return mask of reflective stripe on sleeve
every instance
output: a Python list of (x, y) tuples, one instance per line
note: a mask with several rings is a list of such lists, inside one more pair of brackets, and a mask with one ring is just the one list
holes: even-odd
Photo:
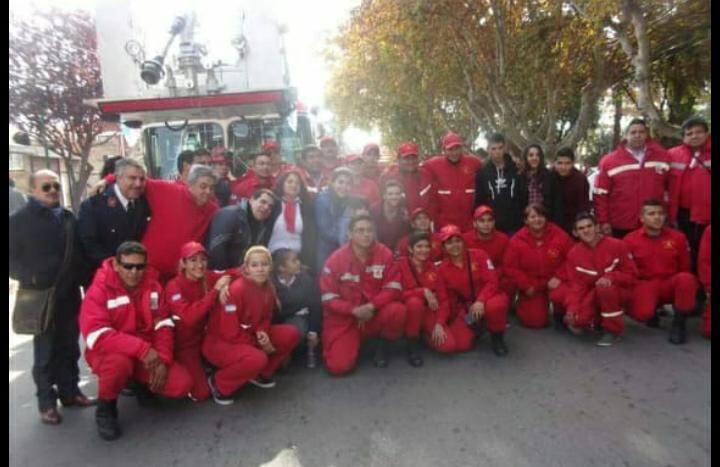
[(603, 318), (611, 318), (620, 316), (624, 314), (625, 313), (621, 310), (616, 312), (600, 313)]
[(394, 281), (390, 281), (392, 282), (388, 282), (384, 287), (384, 288), (393, 289), (402, 290), (402, 284), (401, 286), (400, 282)]
[[(631, 170), (639, 170), (640, 168), (640, 164), (625, 164), (627, 165), (622, 165), (614, 168), (612, 169), (607, 172), (609, 177), (612, 177), (620, 173)], [(650, 163), (648, 163), (647, 165), (648, 167)]]
[(612, 262), (608, 267), (603, 270), (606, 272), (611, 272), (619, 263), (619, 258), (615, 258)]
[(605, 195), (609, 194), (609, 191), (601, 188), (597, 188), (597, 187), (593, 189), (593, 191), (594, 193), (600, 195)]
[(449, 190), (438, 190), (437, 193), (443, 195), (450, 195), (452, 192)]
[(163, 327), (174, 327), (174, 323), (173, 323), (172, 319), (168, 318), (163, 320), (162, 320), (157, 323), (154, 328), (156, 331)]
[(420, 189), (419, 196), (421, 197), (425, 196), (430, 189), (431, 188), (431, 184), (428, 184), (426, 187), (421, 190)]
[(577, 266), (575, 269), (580, 272), (590, 275), (597, 276), (598, 274), (598, 272), (596, 271), (587, 269)]
[(334, 293), (326, 293), (321, 296), (321, 302), (325, 302), (330, 301), (334, 299), (339, 298), (339, 295)]
[(687, 168), (687, 164), (679, 163), (678, 163), (675, 162), (670, 164), (673, 169), (683, 170)]
[(114, 329), (110, 327), (103, 327), (99, 329), (92, 332), (87, 336), (86, 343), (88, 348), (92, 350), (98, 338), (103, 334)]

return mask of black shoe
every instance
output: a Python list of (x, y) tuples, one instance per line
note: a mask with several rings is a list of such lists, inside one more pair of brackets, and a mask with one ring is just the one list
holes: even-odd
[(77, 392), (79, 393), (69, 398), (59, 398), (64, 407), (78, 407), (83, 408), (93, 406), (97, 404), (97, 400), (95, 399), (89, 398), (81, 392)]
[(118, 423), (117, 408), (117, 400), (106, 400), (98, 399), (98, 401), (95, 418), (99, 436), (104, 440), (111, 441), (118, 439), (122, 434)]
[(492, 349), (495, 354), (500, 357), (506, 356), (508, 354), (508, 350), (504, 342), (504, 333), (500, 332), (501, 333), (491, 333), (491, 343)]
[(669, 337), (669, 341), (673, 344), (678, 345), (683, 344), (687, 342), (686, 333), (686, 317), (680, 313), (676, 309), (673, 319), (670, 331)]
[(564, 322), (564, 315), (560, 313), (553, 313), (553, 318), (554, 328), (559, 331), (566, 330), (567, 328), (566, 324)]
[(379, 339), (377, 343), (373, 360), (374, 365), (379, 368), (386, 368), (389, 364), (389, 359), (387, 351), (387, 344), (384, 339)]
[(159, 404), (159, 400), (157, 395), (153, 393), (145, 386), (139, 383), (134, 389), (135, 394), (138, 405), (145, 408), (150, 407), (157, 407)]
[(658, 314), (655, 314), (653, 317), (646, 321), (646, 326), (650, 328), (659, 328), (660, 326), (660, 318)]
[(419, 338), (415, 337), (416, 338), (408, 338), (407, 349), (407, 357), (409, 365), (415, 367), (422, 367), (424, 363), (422, 356), (420, 354), (420, 345)]

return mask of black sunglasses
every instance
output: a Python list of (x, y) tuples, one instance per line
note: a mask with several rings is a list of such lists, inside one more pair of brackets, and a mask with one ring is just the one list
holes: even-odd
[(46, 193), (50, 192), (52, 188), (56, 191), (60, 191), (61, 187), (60, 183), (56, 182), (52, 183), (43, 184), (41, 187), (42, 191)]
[(129, 271), (133, 269), (138, 269), (136, 270), (141, 271), (146, 268), (146, 264), (144, 263), (119, 263), (124, 269)]

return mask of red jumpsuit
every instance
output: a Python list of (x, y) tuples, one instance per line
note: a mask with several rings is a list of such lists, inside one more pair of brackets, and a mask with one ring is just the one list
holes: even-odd
[(708, 226), (705, 230), (701, 240), (698, 258), (698, 277), (700, 282), (704, 287), (708, 297), (702, 316), (702, 330), (705, 337), (710, 338), (711, 334), (711, 226)]
[[(627, 245), (621, 240), (604, 235), (594, 249), (581, 242), (576, 244), (568, 253), (566, 263), (568, 290), (565, 303), (567, 311), (566, 322), (580, 328), (593, 327), (598, 323), (605, 331), (619, 336), (624, 328), (623, 310), (632, 296), (632, 289), (637, 279), (637, 270)], [(595, 283), (602, 278), (611, 280), (611, 286), (600, 286)], [(597, 307), (601, 313), (597, 317)]]
[[(447, 325), (450, 310), (447, 291), (446, 287), (437, 267), (429, 260), (423, 266), (421, 271), (415, 270), (408, 257), (403, 257), (397, 260), (397, 265), (400, 271), (403, 289), (403, 298), (407, 311), (407, 317), (405, 329), (406, 337), (418, 337), (422, 331), (427, 345), (442, 353), (452, 353), (455, 349), (455, 341)], [(446, 333), (446, 339), (442, 344), (436, 345), (432, 339), (432, 334), (436, 324), (441, 325)], [(430, 309), (424, 294), (425, 289), (431, 290), (437, 299), (439, 307), (436, 311)]]
[[(445, 259), (439, 267), (440, 274), (445, 282), (448, 292), (450, 307), (450, 312), (445, 323), (449, 332), (448, 337), (454, 341), (454, 350), (458, 352), (468, 351), (472, 348), (476, 333), (466, 324), (465, 317), (469, 308), (474, 302), (480, 302), (484, 304), (485, 311), (483, 317), (489, 331), (495, 333), (504, 332), (506, 328), (508, 303), (507, 295), (499, 290), (497, 274), (487, 254), (481, 250), (467, 250), (470, 260), (470, 272), (468, 268), (468, 261), (464, 258), (462, 267), (455, 266), (449, 258)], [(472, 276), (472, 286), (469, 280)]]
[(198, 206), (190, 192), (188, 187), (171, 182), (147, 179), (145, 194), (152, 212), (152, 216), (141, 242), (147, 247), (149, 264), (160, 272), (160, 279), (163, 284), (175, 275), (182, 245), (191, 241), (202, 243), (212, 218), (219, 208), (216, 200), (212, 200), (202, 206)]
[[(431, 248), (430, 259), (434, 264), (443, 260), (443, 249), (442, 242), (440, 241), (437, 233), (430, 233), (431, 241)], [(395, 249), (395, 254), (397, 258), (401, 257), (408, 256), (409, 240), (409, 235), (406, 235), (399, 240)]]
[(181, 398), (187, 396), (192, 386), (192, 380), (187, 370), (173, 359), (173, 322), (168, 308), (162, 299), (162, 288), (154, 278), (152, 271), (148, 270), (139, 286), (131, 291), (127, 290), (118, 275), (112, 268), (112, 258), (107, 258), (97, 272), (82, 304), (79, 319), (80, 329), (87, 346), (85, 356), (90, 368), (98, 377), (98, 397), (103, 400), (115, 400), (131, 378), (147, 384), (150, 376), (142, 361), (152, 347), (168, 369), (166, 383), (158, 393), (167, 397)]
[[(220, 394), (231, 395), (250, 380), (257, 377), (270, 378), (299, 342), (300, 334), (294, 326), (285, 324), (271, 325), (273, 311), (276, 305), (275, 294), (269, 282), (261, 285), (245, 277), (240, 277), (230, 285), (228, 302), (224, 305), (217, 303), (210, 313), (206, 336), (202, 345), (202, 353), (209, 362), (217, 368), (213, 378)], [(256, 332), (266, 332), (277, 352), (269, 355), (259, 345)]]
[[(407, 312), (402, 302), (402, 290), (399, 271), (394, 263), (391, 251), (383, 245), (376, 242), (371, 248), (366, 261), (362, 262), (356, 258), (349, 243), (337, 250), (328, 258), (320, 277), (321, 300), (323, 305), (323, 330), (322, 334), (323, 352), (326, 367), (331, 374), (338, 375), (351, 371), (355, 365), (363, 337), (368, 336), (379, 336), (390, 341), (402, 337)], [(375, 315), (361, 328), (357, 319), (352, 313), (353, 308), (371, 302), (375, 308)]]
[(400, 171), (398, 164), (393, 164), (386, 169), (382, 174), (380, 178), (380, 186), (383, 186), (387, 180), (394, 179), (400, 182), (404, 186), (406, 205), (409, 213), (418, 208), (427, 208), (430, 195), (430, 182), (428, 173), (424, 167), (419, 167), (418, 171), (414, 173), (405, 173)]
[(431, 184), (429, 206), (432, 218), (435, 222), (435, 229), (439, 231), (443, 227), (448, 224), (457, 225), (463, 232), (472, 228), (472, 215), (475, 192), (475, 174), (482, 166), (482, 162), (474, 156), (463, 154), (460, 160), (455, 164), (451, 163), (446, 156), (436, 156), (424, 162), (423, 167), (427, 172)]
[(698, 285), (697, 280), (691, 272), (689, 248), (685, 235), (680, 231), (670, 228), (664, 228), (659, 237), (652, 238), (647, 235), (645, 229), (641, 228), (628, 234), (624, 239), (632, 254), (637, 267), (639, 280), (634, 289), (630, 313), (633, 318), (643, 322), (653, 317), (658, 306), (663, 304), (672, 303), (676, 310), (684, 314), (690, 313), (694, 308)]
[(238, 203), (242, 199), (250, 199), (256, 190), (262, 188), (272, 190), (275, 183), (275, 178), (272, 177), (262, 180), (256, 175), (254, 171), (249, 171), (246, 176), (238, 180), (232, 184), (231, 189), (232, 193), (229, 204), (233, 205)]
[[(573, 247), (573, 242), (564, 230), (552, 223), (548, 222), (541, 237), (536, 239), (530, 232), (527, 226), (518, 231), (509, 242), (503, 261), (503, 274), (508, 277), (512, 288), (520, 290), (517, 309), (517, 317), (524, 326), (535, 328), (545, 327), (548, 323), (548, 307), (549, 301), (553, 301), (556, 309), (561, 308), (567, 288), (561, 284), (553, 290), (549, 290), (547, 284), (550, 279), (555, 277), (561, 280), (566, 279), (563, 265), (568, 252)], [(526, 296), (524, 292), (533, 287), (536, 293), (531, 297)]]
[[(639, 215), (642, 202), (653, 197), (663, 202), (670, 191), (670, 159), (664, 148), (648, 138), (646, 154), (642, 166), (626, 148), (624, 140), (614, 152), (607, 154), (601, 159), (594, 189), (594, 200), (598, 223), (609, 223), (614, 229), (630, 230), (639, 228)], [(674, 204), (671, 198), (669, 212), (674, 212)]]
[(165, 289), (165, 300), (172, 314), (172, 318), (175, 324), (175, 360), (181, 363), (189, 372), (193, 381), (193, 386), (190, 392), (192, 398), (199, 401), (206, 399), (211, 395), (201, 357), (202, 342), (204, 338), (208, 315), (218, 301), (219, 293), (214, 287), (218, 279), (224, 275), (230, 275), (234, 279), (240, 275), (238, 268), (226, 272), (207, 271), (205, 281), (193, 281), (187, 278), (181, 273), (168, 283)]
[(711, 219), (711, 139), (708, 135), (706, 143), (699, 155), (699, 161), (693, 161), (693, 154), (692, 149), (684, 144), (673, 148), (668, 151), (671, 162), (671, 196), (673, 200), (672, 206), (674, 210), (670, 212), (670, 220), (673, 222), (677, 220), (677, 210), (681, 208), (690, 210), (690, 221), (697, 224), (706, 225), (710, 223)]
[(509, 241), (509, 237), (504, 233), (496, 230), (492, 233), (491, 238), (487, 240), (478, 238), (474, 229), (462, 234), (467, 248), (483, 250), (490, 258), (494, 266), (499, 279), (500, 289), (510, 296), (514, 294), (514, 288), (511, 281), (503, 272), (502, 266), (503, 260)]

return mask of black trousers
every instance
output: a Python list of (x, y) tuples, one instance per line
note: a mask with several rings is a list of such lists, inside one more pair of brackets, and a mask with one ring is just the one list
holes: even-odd
[(691, 253), (692, 272), (696, 272), (697, 268), (697, 260), (699, 251), (699, 247), (706, 225), (697, 224), (690, 221), (690, 213), (688, 209), (684, 209), (680, 208), (678, 212), (678, 227), (687, 237)]
[(78, 394), (79, 373), (78, 360), (80, 356), (78, 315), (80, 302), (78, 293), (66, 292), (57, 295), (54, 320), (49, 330), (41, 335), (33, 336), (34, 360), (32, 374), (37, 390), (38, 405), (40, 412), (56, 407), (58, 397), (68, 399)]

